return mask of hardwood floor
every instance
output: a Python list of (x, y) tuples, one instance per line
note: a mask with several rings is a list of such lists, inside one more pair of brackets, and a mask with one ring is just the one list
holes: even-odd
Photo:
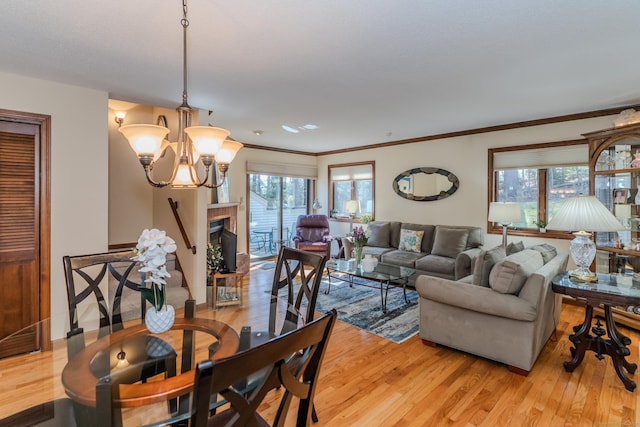
[[(333, 332), (323, 367), (315, 404), (320, 421), (314, 426), (576, 426), (623, 426), (640, 425), (639, 391), (627, 392), (616, 374), (609, 357), (599, 361), (590, 351), (581, 365), (572, 373), (565, 372), (561, 363), (570, 358), (568, 335), (572, 326), (582, 321), (583, 312), (580, 306), (564, 305), (556, 334), (551, 337), (529, 375), (524, 377), (508, 371), (506, 366), (441, 346), (435, 348), (424, 345), (417, 335), (401, 344), (395, 344), (339, 321)], [(64, 343), (55, 343), (54, 351), (0, 360), (0, 419), (22, 406), (28, 407), (30, 399), (43, 394), (49, 399), (65, 396), (61, 386), (51, 373), (67, 363)], [(245, 289), (249, 297), (261, 297), (270, 286), (272, 270), (253, 269)], [(626, 328), (620, 329), (632, 339), (628, 360), (637, 364), (639, 332)], [(266, 417), (276, 412), (279, 397), (277, 392), (260, 409)], [(211, 310), (203, 307), (197, 313), (203, 317)], [(290, 416), (287, 425), (294, 425), (294, 418)], [(631, 377), (638, 383), (638, 375)]]

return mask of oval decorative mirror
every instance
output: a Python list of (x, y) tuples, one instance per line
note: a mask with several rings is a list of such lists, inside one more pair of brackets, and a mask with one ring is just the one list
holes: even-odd
[(429, 201), (440, 200), (450, 196), (459, 188), (459, 181), (457, 176), (450, 172), (440, 168), (428, 167), (421, 167), (408, 170), (400, 174), (394, 179), (393, 186), (394, 191), (400, 196), (408, 200), (423, 201)]

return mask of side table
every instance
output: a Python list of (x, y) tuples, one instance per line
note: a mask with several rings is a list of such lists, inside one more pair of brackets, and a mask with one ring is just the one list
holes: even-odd
[[(240, 272), (230, 272), (228, 273), (216, 272), (212, 274), (212, 305), (214, 308), (231, 305), (241, 305), (242, 303), (243, 278), (244, 274)], [(225, 281), (222, 286), (217, 285), (219, 281)]]
[[(587, 350), (593, 351), (599, 360), (604, 359), (603, 353), (609, 355), (612, 359), (614, 367), (618, 376), (628, 391), (634, 391), (636, 383), (628, 377), (627, 373), (634, 374), (637, 368), (637, 364), (628, 362), (625, 357), (631, 353), (627, 347), (632, 341), (618, 330), (614, 321), (611, 306), (624, 305), (640, 305), (640, 282), (625, 280), (618, 281), (615, 274), (598, 274), (598, 283), (586, 283), (569, 277), (569, 273), (564, 273), (555, 277), (552, 281), (552, 288), (554, 292), (570, 296), (586, 303), (584, 320), (582, 324), (573, 327), (574, 333), (570, 335), (569, 339), (574, 345), (571, 349), (572, 360), (564, 363), (564, 367), (567, 372), (572, 372), (582, 361)], [(605, 329), (598, 317), (592, 328), (593, 314), (593, 309), (601, 304), (604, 308), (605, 322)], [(609, 339), (602, 338), (607, 334)]]

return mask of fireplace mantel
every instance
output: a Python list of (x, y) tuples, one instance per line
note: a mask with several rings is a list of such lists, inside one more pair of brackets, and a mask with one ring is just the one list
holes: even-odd
[(208, 221), (225, 219), (225, 228), (234, 233), (236, 233), (237, 215), (238, 207), (239, 203), (219, 203), (215, 204), (209, 204), (207, 207), (207, 215)]

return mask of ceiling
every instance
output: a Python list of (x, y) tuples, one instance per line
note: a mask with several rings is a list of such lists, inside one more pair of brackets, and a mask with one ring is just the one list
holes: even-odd
[[(189, 29), (189, 105), (212, 112), (210, 124), (229, 129), (233, 138), (249, 144), (314, 153), (609, 108), (640, 103), (640, 1), (634, 0), (392, 0), (190, 0), (188, 5)], [(114, 99), (169, 108), (177, 107), (182, 102), (182, 0), (3, 0), (0, 18), (0, 70), (105, 91)], [(284, 130), (282, 124), (298, 129), (311, 124), (319, 128), (294, 134)]]

